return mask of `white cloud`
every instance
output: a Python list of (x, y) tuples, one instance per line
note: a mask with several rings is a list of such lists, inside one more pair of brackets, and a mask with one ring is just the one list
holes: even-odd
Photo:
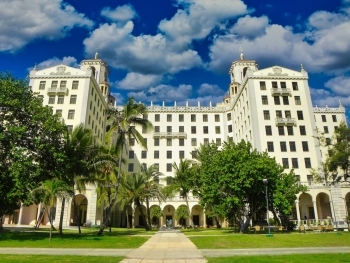
[(145, 75), (137, 73), (131, 72), (132, 73), (128, 73), (124, 79), (116, 82), (116, 86), (118, 89), (137, 90), (138, 90), (152, 86), (159, 83), (161, 81), (162, 77), (158, 75)]
[(109, 8), (111, 7), (106, 7), (101, 10), (101, 15), (112, 21), (123, 23), (124, 23), (137, 17), (139, 17), (138, 16), (132, 5), (129, 4), (129, 5), (118, 6), (117, 8), (113, 9)]
[(0, 3), (0, 52), (2, 51), (15, 52), (30, 42), (36, 39), (47, 39), (49, 40), (60, 39), (66, 36), (73, 27), (85, 27), (90, 28), (93, 24), (93, 22), (80, 13), (76, 12), (74, 7), (60, 0), (39, 0), (25, 1), (3, 0)]
[(125, 99), (121, 93), (113, 92), (110, 93), (110, 94), (115, 97), (116, 100), (116, 104), (119, 105), (119, 106), (124, 104), (125, 100)]
[(192, 87), (193, 86), (189, 85), (182, 84), (177, 87), (175, 87), (168, 85), (157, 85), (159, 86), (152, 87), (147, 90), (142, 91), (138, 92), (132, 92), (128, 93), (129, 98), (130, 97), (134, 97), (136, 101), (141, 101), (145, 103), (153, 101), (154, 102), (163, 102), (161, 101), (168, 102), (183, 101), (192, 96)]
[[(187, 99), (189, 105), (192, 106), (197, 106), (198, 104), (198, 102), (200, 102), (200, 106), (207, 107), (211, 104), (214, 107), (217, 103), (221, 103), (223, 100), (223, 96), (213, 96), (209, 95), (207, 96), (203, 96), (195, 98)], [(179, 102), (182, 104), (186, 103), (183, 101), (184, 102)]]
[(222, 98), (222, 97), (225, 93), (225, 91), (221, 90), (217, 85), (213, 85), (205, 83), (202, 83), (200, 87), (197, 92), (199, 96), (207, 95), (214, 96), (218, 96)]
[(246, 16), (238, 19), (236, 23), (230, 30), (231, 33), (236, 34), (240, 37), (244, 37), (249, 39), (253, 39), (264, 34), (265, 34), (265, 30), (268, 25), (269, 22), (268, 17), (264, 16), (258, 17), (252, 17), (248, 15)]
[(335, 93), (333, 94), (348, 96), (350, 96), (350, 77), (348, 76), (339, 76), (334, 78), (333, 78), (328, 81), (325, 83), (325, 87), (329, 88), (330, 89)]
[(64, 57), (61, 59), (54, 57), (49, 59), (41, 62), (37, 64), (37, 69), (42, 69), (58, 65), (62, 64), (65, 65), (73, 67), (79, 67), (79, 65), (76, 58), (69, 56), (65, 57)]
[(330, 29), (347, 21), (348, 19), (344, 14), (338, 13), (332, 13), (325, 11), (316, 11), (309, 17), (308, 21), (308, 25), (312, 28), (319, 30), (326, 29)]

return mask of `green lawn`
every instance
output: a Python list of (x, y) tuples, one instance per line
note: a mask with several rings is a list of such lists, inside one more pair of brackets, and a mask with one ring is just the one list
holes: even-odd
[(350, 254), (344, 253), (346, 254), (314, 254), (292, 255), (284, 255), (262, 256), (241, 256), (227, 257), (207, 258), (208, 263), (247, 263), (305, 263), (326, 262), (339, 263), (350, 262)]
[(0, 262), (9, 263), (15, 263), (19, 262), (24, 263), (33, 263), (31, 262), (40, 263), (48, 263), (46, 262), (54, 263), (58, 262), (57, 263), (61, 262), (63, 263), (67, 262), (72, 263), (82, 263), (80, 262), (88, 263), (97, 262), (110, 263), (114, 263), (119, 262), (123, 260), (123, 257), (108, 257), (86, 256), (59, 256), (53, 255), (55, 256), (43, 255), (1, 255), (0, 253)]
[(97, 229), (83, 229), (81, 234), (74, 230), (65, 230), (62, 239), (55, 230), (53, 233), (52, 241), (49, 243), (49, 233), (47, 229), (43, 229), (38, 231), (33, 232), (33, 228), (29, 231), (5, 231), (0, 234), (0, 247), (20, 247), (43, 248), (116, 248), (114, 249), (123, 248), (136, 248), (140, 246), (149, 239), (150, 236), (154, 234), (154, 231), (147, 231), (140, 229), (113, 229), (111, 233), (106, 232), (101, 236), (97, 236)]
[(273, 237), (267, 237), (263, 234), (242, 234), (232, 233), (232, 231), (220, 229), (221, 230), (201, 230), (183, 231), (199, 249), (212, 249), (257, 248), (274, 248), (297, 247), (315, 247), (350, 246), (350, 233), (344, 232), (340, 235), (333, 233), (310, 233), (302, 234), (296, 233), (274, 234)]

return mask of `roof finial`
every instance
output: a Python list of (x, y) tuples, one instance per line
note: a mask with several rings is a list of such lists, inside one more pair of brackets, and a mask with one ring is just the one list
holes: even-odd
[(95, 55), (95, 59), (98, 59), (98, 52), (96, 52)]
[(37, 70), (37, 64), (36, 62), (32, 70)]
[(302, 72), (305, 71), (302, 63), (301, 65), (301, 70)]
[(243, 60), (244, 60), (243, 48), (241, 46), (239, 49), (241, 53), (240, 54), (240, 59)]

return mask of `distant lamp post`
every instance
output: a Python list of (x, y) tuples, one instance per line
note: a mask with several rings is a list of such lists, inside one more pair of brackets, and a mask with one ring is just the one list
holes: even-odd
[(265, 194), (266, 192), (266, 196), (267, 212), (267, 217), (268, 229), (268, 233), (267, 237), (271, 237), (273, 236), (270, 231), (269, 213), (269, 209), (268, 194), (267, 186), (268, 184), (268, 179), (263, 179), (263, 183), (264, 183), (266, 189)]

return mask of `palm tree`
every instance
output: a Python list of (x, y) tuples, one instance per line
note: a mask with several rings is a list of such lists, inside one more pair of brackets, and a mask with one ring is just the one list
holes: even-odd
[(151, 218), (155, 218), (154, 217), (158, 219), (158, 226), (159, 224), (159, 217), (160, 219), (163, 215), (163, 213), (160, 207), (158, 206), (153, 206), (150, 210), (150, 214)]
[(175, 212), (175, 219), (180, 220), (180, 225), (184, 226), (185, 227), (186, 225), (185, 220), (191, 216), (189, 215), (187, 207), (181, 206), (177, 208)]
[(169, 177), (168, 179), (172, 183), (166, 187), (171, 190), (173, 192), (180, 192), (180, 194), (184, 197), (186, 204), (189, 216), (190, 225), (192, 226), (192, 220), (191, 213), (189, 207), (188, 200), (188, 196), (192, 188), (191, 186), (192, 168), (193, 161), (188, 159), (180, 159), (179, 165), (177, 165), (175, 161), (172, 166), (174, 170), (174, 177)]
[[(118, 170), (117, 179), (114, 187), (115, 191), (111, 200), (112, 203), (116, 198), (121, 180), (121, 172), (122, 156), (125, 150), (127, 153), (127, 148), (130, 138), (134, 138), (138, 144), (140, 144), (143, 148), (147, 149), (146, 141), (143, 137), (137, 130), (134, 126), (139, 126), (146, 131), (150, 131), (153, 127), (150, 121), (149, 122), (145, 116), (147, 116), (147, 107), (140, 103), (136, 103), (134, 98), (129, 98), (126, 104), (123, 108), (110, 108), (107, 112), (108, 119), (107, 122), (107, 127), (106, 142), (109, 147), (114, 147), (119, 157)], [(111, 212), (112, 207), (110, 205), (106, 210), (106, 217), (103, 224), (101, 225), (98, 235), (102, 235), (104, 229)]]

